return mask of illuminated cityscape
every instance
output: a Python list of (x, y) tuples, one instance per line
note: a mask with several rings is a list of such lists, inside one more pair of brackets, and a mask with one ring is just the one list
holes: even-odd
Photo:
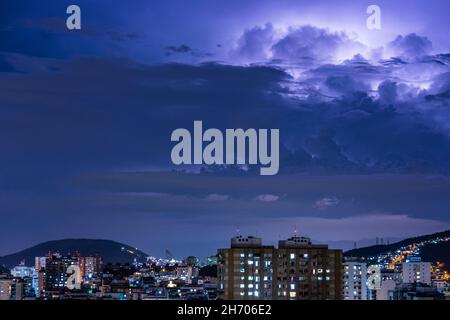
[(450, 300), (450, 0), (379, 0), (372, 4), (364, 0), (159, 0), (107, 1), (0, 0), (0, 301), (30, 301), (39, 306), (57, 301), (149, 301), (187, 305), (186, 301), (209, 301), (208, 305), (228, 304), (259, 305), (293, 304), (297, 301), (344, 301), (343, 305), (358, 304), (362, 301)]
[[(46, 256), (35, 257), (34, 265), (30, 266), (23, 260), (8, 271), (5, 267), (0, 276), (0, 300), (203, 300), (441, 300), (450, 299), (450, 282), (447, 266), (442, 262), (432, 262), (422, 261), (420, 248), (448, 241), (448, 237), (439, 236), (402, 247), (394, 252), (368, 257), (350, 257), (348, 252), (344, 255), (342, 250), (329, 249), (327, 245), (315, 244), (307, 237), (295, 235), (279, 242), (278, 247), (263, 244), (263, 238), (236, 236), (231, 239), (230, 247), (218, 249), (216, 254), (203, 259), (193, 256), (178, 260), (173, 258), (167, 249), (167, 258), (147, 256), (143, 262), (135, 258), (132, 263), (104, 263), (100, 255), (84, 256), (80, 253), (69, 253), (49, 252)], [(374, 266), (379, 272), (379, 283), (372, 279)], [(123, 248), (119, 249), (135, 255), (135, 250)], [(78, 272), (70, 271), (74, 266)]]

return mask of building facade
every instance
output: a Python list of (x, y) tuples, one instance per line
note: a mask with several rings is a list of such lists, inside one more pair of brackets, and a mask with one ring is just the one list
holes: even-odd
[(344, 300), (368, 300), (367, 277), (367, 267), (366, 263), (358, 262), (347, 261), (342, 265), (344, 266), (343, 275), (343, 296)]
[(413, 283), (420, 283), (424, 284), (431, 285), (431, 263), (427, 262), (406, 262), (402, 264), (402, 281), (404, 284)]
[(239, 236), (231, 239), (231, 248), (218, 250), (219, 262), (218, 260), (219, 296), (224, 299), (235, 300), (268, 299), (279, 300), (305, 300), (328, 299), (338, 300), (342, 298), (342, 250), (331, 250), (325, 245), (313, 245), (309, 239), (304, 237), (294, 237), (279, 242), (278, 248), (271, 246), (264, 246), (260, 238)]
[(7, 275), (0, 275), (0, 300), (9, 300), (11, 296), (12, 286), (13, 279), (11, 276)]
[(88, 256), (84, 257), (80, 256), (78, 258), (78, 264), (80, 268), (81, 276), (83, 278), (87, 277), (88, 278), (96, 277), (97, 276), (101, 273), (102, 269), (102, 260), (100, 256)]

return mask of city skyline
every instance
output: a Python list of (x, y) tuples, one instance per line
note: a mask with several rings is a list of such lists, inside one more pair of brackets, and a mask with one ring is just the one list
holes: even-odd
[[(171, 258), (143, 257), (135, 258), (129, 257), (128, 262), (119, 262), (104, 252), (93, 253), (92, 249), (99, 245), (76, 242), (71, 250), (63, 250), (64, 244), (60, 243), (48, 252), (34, 252), (32, 267), (23, 260), (9, 270), (0, 269), (0, 300), (154, 300), (240, 300), (360, 300), (449, 300), (448, 282), (450, 278), (444, 251), (437, 255), (438, 248), (443, 245), (448, 246), (450, 231), (402, 241), (394, 246), (384, 245), (371, 247), (344, 253), (340, 250), (331, 249), (325, 244), (313, 243), (310, 238), (296, 235), (280, 240), (277, 245), (267, 245), (262, 238), (250, 236), (236, 236), (230, 239), (229, 245), (217, 249), (217, 254), (202, 260), (194, 256), (188, 256), (181, 260)], [(120, 251), (136, 254), (135, 248), (120, 247)]]
[[(242, 234), (261, 235), (273, 244), (297, 230), (317, 242), (332, 243), (337, 247), (376, 237), (396, 240), (450, 229), (450, 134), (449, 130), (450, 76), (449, 4), (438, 1), (377, 1), (382, 13), (380, 30), (367, 28), (367, 1), (343, 1), (332, 4), (326, 1), (230, 1), (213, 3), (201, 0), (187, 4), (182, 1), (136, 1), (132, 4), (116, 1), (76, 1), (81, 10), (81, 30), (67, 30), (67, 4), (63, 2), (19, 0), (0, 3), (0, 216), (4, 232), (0, 232), (0, 257), (45, 241), (70, 238), (109, 239), (133, 245), (152, 255), (162, 256), (166, 247), (179, 257), (185, 252), (208, 257), (239, 229)], [(194, 121), (202, 121), (205, 128), (280, 129), (280, 162), (278, 175), (267, 177), (258, 175), (260, 166), (175, 166), (171, 160), (171, 133), (178, 128), (191, 128)]]

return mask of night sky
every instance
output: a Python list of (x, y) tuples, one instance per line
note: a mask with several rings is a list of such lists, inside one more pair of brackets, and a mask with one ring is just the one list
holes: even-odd
[[(2, 0), (0, 6), (0, 255), (11, 253), (43, 241), (66, 238), (101, 238), (125, 242), (153, 255), (162, 255), (167, 247), (178, 257), (214, 255), (217, 248), (227, 246), (238, 228), (243, 235), (258, 234), (269, 244), (292, 235), (294, 228), (315, 240), (347, 248), (357, 241), (378, 237), (396, 239), (450, 229), (450, 19), (450, 1), (376, 1), (382, 11), (382, 30), (369, 30), (366, 25), (368, 1), (206, 0), (66, 1)], [(171, 132), (178, 127), (192, 129), (194, 120), (201, 120), (207, 128), (280, 128), (280, 173), (275, 176), (261, 176), (251, 167), (176, 167), (170, 162)], [(66, 30), (66, 7), (72, 3), (81, 6), (82, 30)]]

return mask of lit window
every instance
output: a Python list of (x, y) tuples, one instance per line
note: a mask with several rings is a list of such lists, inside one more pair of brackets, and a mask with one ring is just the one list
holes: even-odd
[(290, 258), (291, 260), (295, 259), (295, 254), (293, 253), (290, 254)]

